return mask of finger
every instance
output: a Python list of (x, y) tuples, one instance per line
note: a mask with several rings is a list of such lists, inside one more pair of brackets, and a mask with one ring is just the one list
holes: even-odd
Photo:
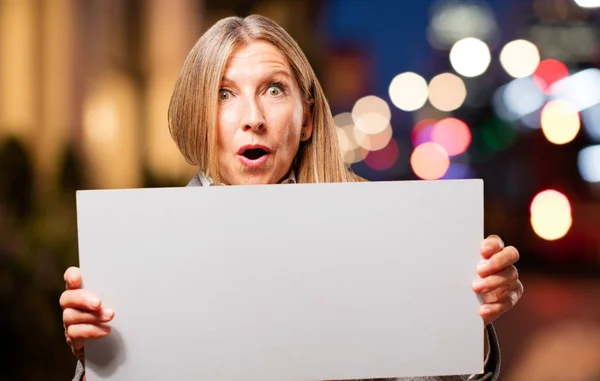
[(510, 246), (505, 248), (501, 251), (490, 258), (489, 259), (480, 261), (477, 268), (477, 272), (479, 276), (483, 278), (488, 276), (499, 272), (515, 263), (519, 260), (519, 252), (512, 246)]
[(72, 308), (84, 310), (90, 310), (94, 311), (98, 310), (101, 306), (101, 302), (99, 298), (93, 294), (86, 290), (82, 289), (76, 290), (68, 290), (63, 292), (60, 298), (60, 304), (63, 309), (68, 308)]
[(70, 345), (73, 353), (80, 361), (84, 362), (85, 360), (84, 344), (84, 340), (73, 340)]
[(77, 267), (72, 266), (67, 269), (64, 274), (64, 278), (66, 286), (66, 289), (70, 290), (71, 289), (77, 289), (81, 288), (81, 276), (79, 268)]
[(84, 341), (83, 339), (79, 339), (73, 340), (67, 336), (67, 341), (69, 345), (70, 345), (73, 352), (73, 353), (77, 354), (83, 351), (84, 345)]
[(506, 301), (502, 301), (504, 302), (500, 302), (489, 304), (485, 304), (480, 307), (480, 315), (484, 320), (486, 325), (491, 323), (497, 319), (505, 313), (511, 308), (510, 302)]
[(477, 293), (486, 293), (496, 289), (508, 286), (508, 287), (517, 280), (519, 275), (516, 267), (512, 265), (508, 267), (495, 274), (490, 275), (484, 278), (480, 278), (476, 279), (473, 283), (473, 290)]
[(495, 235), (489, 235), (483, 242), (480, 250), (481, 254), (484, 259), (488, 259), (494, 254), (502, 250), (505, 246), (503, 240), (499, 236)]
[(507, 297), (509, 292), (511, 292), (511, 288), (508, 286), (504, 286), (482, 294), (483, 303), (488, 304), (496, 303), (506, 298)]
[(501, 297), (496, 300), (492, 302), (485, 302), (480, 308), (480, 315), (485, 319), (495, 320), (497, 318), (514, 307), (520, 299), (523, 293), (523, 287), (521, 282), (517, 282), (514, 286), (506, 290)]
[(107, 325), (101, 324), (75, 324), (67, 327), (67, 331), (66, 332), (69, 338), (74, 342), (77, 340), (93, 339), (100, 338), (107, 336), (111, 331), (111, 327)]
[(106, 308), (101, 308), (100, 310), (91, 312), (89, 311), (84, 311), (72, 308), (65, 308), (63, 312), (63, 323), (67, 326), (75, 324), (90, 323), (104, 323), (108, 322), (112, 320), (114, 316), (114, 312), (110, 309)]

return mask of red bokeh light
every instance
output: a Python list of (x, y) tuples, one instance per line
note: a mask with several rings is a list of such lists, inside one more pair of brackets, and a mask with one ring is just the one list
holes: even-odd
[(534, 80), (540, 88), (544, 93), (548, 93), (550, 86), (556, 82), (560, 80), (569, 76), (569, 72), (567, 66), (561, 62), (557, 60), (553, 59), (549, 59), (541, 61), (533, 75)]
[(468, 147), (471, 141), (471, 133), (466, 123), (456, 118), (445, 118), (436, 123), (431, 134), (432, 140), (442, 146), (447, 151), (448, 155), (453, 156), (464, 153)]
[(416, 147), (423, 143), (431, 141), (431, 134), (433, 127), (437, 121), (433, 119), (423, 119), (416, 124), (413, 129), (411, 135), (411, 140), (414, 147)]
[(375, 170), (382, 171), (386, 170), (392, 167), (396, 162), (399, 156), (399, 148), (397, 142), (392, 138), (389, 142), (383, 149), (369, 152), (366, 156), (364, 160), (366, 165)]

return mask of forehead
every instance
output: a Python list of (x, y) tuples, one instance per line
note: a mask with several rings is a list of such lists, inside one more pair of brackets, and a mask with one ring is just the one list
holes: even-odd
[(284, 70), (291, 74), (288, 61), (281, 51), (271, 44), (263, 41), (254, 41), (247, 45), (236, 49), (231, 55), (225, 69), (225, 76), (232, 79), (237, 76), (254, 75), (258, 75), (277, 70), (278, 71)]

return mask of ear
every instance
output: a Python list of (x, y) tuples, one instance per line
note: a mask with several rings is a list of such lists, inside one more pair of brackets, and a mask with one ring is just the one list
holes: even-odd
[(301, 130), (301, 141), (306, 141), (310, 139), (312, 135), (313, 125), (313, 107), (314, 101), (312, 101), (307, 105)]

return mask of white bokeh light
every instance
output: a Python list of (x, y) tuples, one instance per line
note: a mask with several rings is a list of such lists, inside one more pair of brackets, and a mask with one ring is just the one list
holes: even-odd
[(385, 130), (391, 119), (391, 111), (389, 105), (382, 99), (376, 96), (371, 95), (362, 98), (357, 101), (352, 110), (351, 117), (355, 127), (365, 134), (378, 134)]
[(538, 49), (534, 44), (526, 40), (520, 39), (509, 42), (505, 45), (501, 51), (499, 59), (502, 66), (508, 74), (514, 78), (520, 78), (529, 76), (534, 73), (540, 62), (540, 54)]
[(453, 0), (443, 0), (434, 5), (431, 19), (428, 28), (428, 41), (434, 47), (440, 49), (446, 49), (452, 46), (458, 40), (469, 37), (475, 37), (487, 42), (491, 42), (496, 40), (498, 36), (498, 26), (493, 11), (490, 6), (482, 2), (468, 2)]
[(552, 99), (562, 99), (568, 101), (576, 107), (577, 111), (581, 111), (600, 104), (600, 69), (590, 68), (578, 72), (556, 82), (550, 87), (550, 91)]
[(544, 95), (531, 77), (516, 79), (507, 84), (502, 93), (502, 100), (507, 110), (518, 118), (521, 118), (542, 108), (546, 100), (546, 96)]
[(600, 104), (592, 107), (584, 110), (581, 112), (581, 116), (583, 123), (584, 128), (586, 133), (590, 139), (596, 142), (600, 142)]
[(461, 75), (467, 77), (475, 77), (484, 73), (488, 68), (491, 62), (491, 54), (488, 45), (484, 42), (476, 38), (469, 37), (456, 42), (453, 46), (450, 52), (450, 62), (455, 71)]
[(578, 157), (578, 167), (581, 175), (584, 180), (591, 183), (600, 183), (600, 145), (595, 145), (584, 148), (579, 152)]
[(414, 111), (423, 107), (427, 100), (429, 94), (428, 85), (425, 79), (418, 74), (411, 72), (405, 72), (394, 77), (389, 87), (389, 95), (392, 102), (396, 107), (404, 111)]
[(600, 0), (574, 0), (576, 4), (583, 8), (596, 8), (600, 7)]

